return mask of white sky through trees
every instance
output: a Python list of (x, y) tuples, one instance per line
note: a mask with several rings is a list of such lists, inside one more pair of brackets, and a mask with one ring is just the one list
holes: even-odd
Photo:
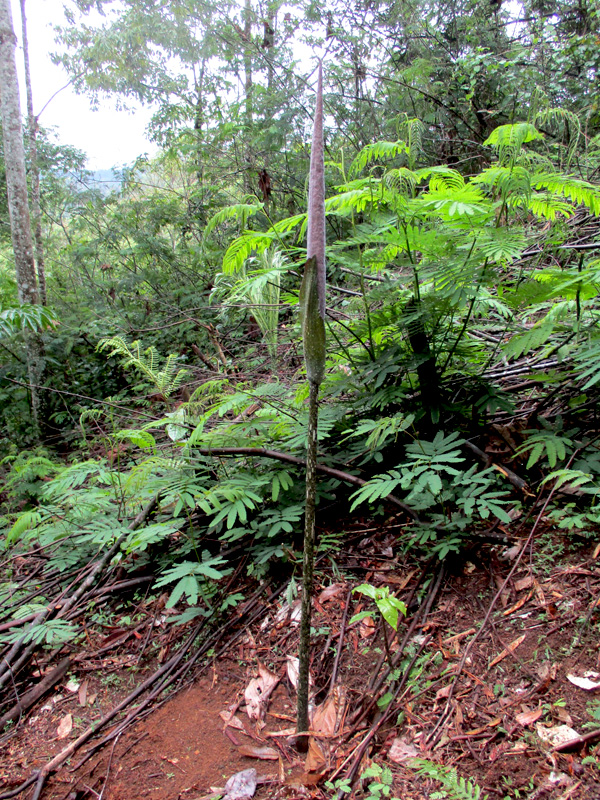
[[(150, 109), (137, 106), (136, 111), (116, 110), (114, 102), (109, 100), (102, 101), (99, 110), (93, 111), (87, 96), (76, 94), (69, 86), (59, 93), (47, 106), (40, 117), (40, 125), (45, 128), (54, 128), (58, 143), (72, 145), (88, 154), (88, 168), (93, 169), (104, 169), (130, 163), (140, 154), (154, 152), (156, 148), (145, 136), (145, 129), (151, 115)], [(63, 68), (52, 63), (50, 54), (58, 49), (52, 27), (63, 23), (63, 0), (26, 0), (26, 10), (34, 108), (34, 113), (38, 114), (54, 93), (66, 85), (69, 79)], [(18, 42), (16, 54), (21, 93), (21, 108), (24, 115), (26, 107), (25, 101), (21, 25), (19, 0), (11, 0), (14, 27)]]

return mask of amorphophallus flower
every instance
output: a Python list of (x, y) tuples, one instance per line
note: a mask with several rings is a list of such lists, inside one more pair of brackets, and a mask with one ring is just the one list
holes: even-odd
[[(308, 729), (311, 604), (313, 588), (317, 450), (318, 414), (318, 391), (324, 376), (326, 356), (325, 323), (325, 292), (326, 274), (325, 251), (325, 205), (322, 68), (320, 63), (318, 73), (318, 81), (309, 177), (307, 257), (300, 293), (300, 309), (306, 369), (309, 383), (309, 410), (306, 465), (306, 490), (301, 613), (299, 655), (299, 672), (297, 688), (297, 733), (305, 733)], [(299, 745), (307, 745), (305, 736), (299, 739)]]

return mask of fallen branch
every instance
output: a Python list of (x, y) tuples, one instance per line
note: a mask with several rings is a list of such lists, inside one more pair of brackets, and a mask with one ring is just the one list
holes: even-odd
[(0, 718), (0, 730), (2, 730), (6, 724), (19, 718), (53, 687), (57, 683), (63, 678), (71, 664), (71, 657), (66, 657), (58, 665), (58, 666), (47, 675), (35, 686), (24, 694), (11, 709)]

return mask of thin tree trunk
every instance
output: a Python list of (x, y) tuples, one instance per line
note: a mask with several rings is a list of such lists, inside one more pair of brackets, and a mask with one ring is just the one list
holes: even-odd
[(247, 194), (252, 192), (251, 172), (252, 162), (252, 156), (251, 135), (253, 124), (253, 85), (252, 62), (252, 11), (251, 0), (246, 0), (244, 11), (244, 62), (245, 84), (245, 113), (246, 123), (244, 160), (245, 160), (243, 181), (244, 185), (244, 190)]
[[(15, 58), (16, 37), (14, 31), (10, 4), (10, 0), (0, 0), (0, 82), (1, 102), (0, 107), (3, 131), (4, 155), (11, 233), (15, 262), (19, 303), (24, 304), (38, 304), (39, 298), (35, 269), (28, 200), (25, 161), (18, 82)], [(35, 429), (39, 431), (40, 406), (38, 390), (43, 372), (43, 352), (40, 339), (36, 334), (26, 334), (26, 348), (32, 407)]]
[(44, 255), (41, 218), (39, 170), (37, 147), (37, 141), (38, 121), (33, 112), (32, 87), (28, 47), (27, 26), (25, 7), (26, 0), (20, 0), (22, 28), (22, 40), (24, 64), (28, 124), (27, 133), (29, 156), (31, 167), (31, 199), (35, 248), (36, 268), (40, 302), (47, 306), (47, 298)]

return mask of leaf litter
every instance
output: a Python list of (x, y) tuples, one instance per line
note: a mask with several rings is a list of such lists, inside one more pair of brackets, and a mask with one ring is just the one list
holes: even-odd
[[(594, 754), (600, 738), (585, 732), (593, 723), (594, 686), (583, 690), (572, 677), (595, 683), (598, 664), (597, 641), (592, 630), (581, 632), (581, 647), (568, 651), (573, 632), (558, 619), (537, 617), (538, 610), (554, 596), (559, 614), (584, 613), (589, 606), (589, 592), (600, 586), (598, 568), (590, 559), (571, 568), (559, 567), (530, 581), (530, 568), (503, 590), (507, 605), (500, 604), (486, 623), (486, 635), (472, 643), (481, 625), (482, 612), (491, 596), (483, 571), (466, 569), (437, 584), (434, 576), (420, 609), (432, 598), (426, 613), (402, 619), (397, 637), (388, 629), (393, 668), (387, 668), (379, 622), (365, 641), (358, 630), (342, 625), (348, 601), (356, 612), (356, 597), (347, 601), (350, 584), (322, 577), (315, 604), (315, 628), (326, 632), (316, 639), (311, 668), (313, 705), (308, 753), (301, 757), (295, 749), (294, 720), (295, 699), (294, 678), (295, 628), (275, 623), (284, 605), (276, 600), (264, 605), (254, 624), (233, 623), (238, 638), (217, 661), (210, 660), (197, 672), (211, 672), (125, 733), (117, 743), (105, 800), (113, 800), (126, 785), (129, 798), (145, 796), (143, 786), (157, 785), (153, 798), (171, 800), (174, 791), (193, 800), (248, 769), (249, 760), (257, 764), (255, 793), (282, 796), (291, 789), (298, 796), (328, 797), (324, 780), (355, 779), (372, 763), (391, 768), (395, 796), (420, 799), (419, 786), (437, 787), (416, 778), (412, 759), (424, 757), (437, 764), (458, 763), (462, 775), (474, 778), (487, 793), (509, 776), (516, 788), (532, 785), (554, 798), (574, 788), (592, 798), (600, 782), (582, 760)], [(73, 722), (77, 715), (101, 714), (102, 708), (90, 708), (90, 699), (102, 686), (92, 674), (77, 667), (71, 685), (55, 691), (60, 700), (41, 713), (37, 724), (52, 723), (54, 735), (70, 714), (73, 726), (59, 747), (79, 733)], [(405, 601), (418, 589), (419, 570), (395, 560), (389, 574), (381, 567), (385, 530), (361, 547), (356, 585), (371, 573), (386, 585)], [(91, 774), (106, 773), (110, 747), (98, 752), (74, 773), (61, 771), (47, 789), (78, 780), (92, 787)], [(114, 655), (115, 663), (130, 663), (131, 636)], [(511, 565), (496, 561), (490, 550), (490, 567), (506, 574)], [(331, 687), (333, 664), (339, 652), (338, 678)], [(170, 647), (164, 629), (160, 628), (161, 649)], [(414, 577), (399, 591), (404, 573)], [(550, 769), (558, 777), (554, 784), (546, 778)], [(575, 741), (578, 745), (565, 753), (562, 747)], [(169, 779), (160, 764), (172, 765)], [(107, 693), (99, 692), (100, 703), (103, 707)], [(519, 603), (513, 614), (502, 614)], [(534, 610), (534, 617), (519, 616)]]

